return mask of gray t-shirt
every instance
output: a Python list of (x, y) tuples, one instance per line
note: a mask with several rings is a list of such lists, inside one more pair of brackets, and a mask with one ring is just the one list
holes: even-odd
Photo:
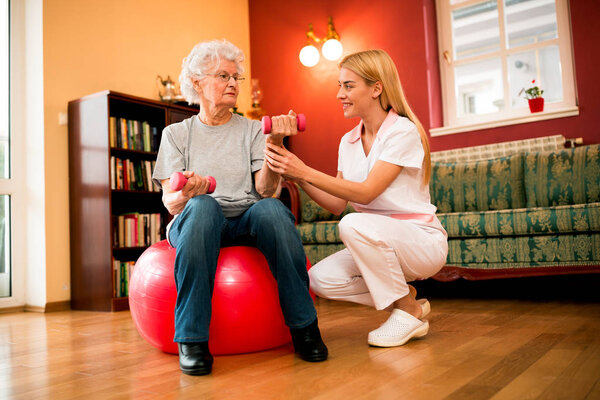
[(254, 186), (253, 173), (262, 168), (264, 156), (265, 139), (259, 121), (251, 120), (233, 113), (231, 120), (224, 125), (210, 126), (201, 122), (197, 115), (180, 122), (167, 126), (163, 131), (155, 168), (152, 177), (154, 181), (160, 185), (160, 181), (169, 178), (174, 171), (193, 171), (198, 175), (215, 177), (216, 189), (211, 195), (222, 207), (225, 217), (234, 217), (240, 215), (252, 205), (261, 199)]

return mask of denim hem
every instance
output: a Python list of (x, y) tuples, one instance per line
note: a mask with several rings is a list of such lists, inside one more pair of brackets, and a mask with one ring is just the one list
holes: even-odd
[(288, 325), (288, 328), (293, 329), (300, 329), (305, 328), (309, 326), (316, 321), (317, 321), (317, 317), (316, 312), (314, 316), (311, 320), (310, 318), (310, 322), (306, 323), (302, 322), (304, 323), (297, 324), (294, 326), (292, 326)]
[(189, 337), (177, 338), (177, 337), (173, 339), (174, 342), (179, 343), (199, 343), (206, 342), (209, 340), (208, 337), (202, 339), (198, 337)]

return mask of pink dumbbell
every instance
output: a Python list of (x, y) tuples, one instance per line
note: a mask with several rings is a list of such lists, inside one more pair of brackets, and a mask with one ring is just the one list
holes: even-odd
[[(172, 190), (177, 191), (181, 190), (188, 180), (181, 172), (174, 172), (170, 179), (170, 186)], [(216, 187), (216, 182), (215, 178), (211, 176), (207, 176), (210, 182), (209, 188), (207, 193), (213, 193)]]
[[(268, 116), (263, 116), (261, 121), (263, 133), (268, 135), (271, 131), (272, 125), (271, 118)], [(306, 128), (306, 118), (304, 114), (297, 114), (296, 118), (297, 122), (297, 127), (298, 131), (304, 131)]]

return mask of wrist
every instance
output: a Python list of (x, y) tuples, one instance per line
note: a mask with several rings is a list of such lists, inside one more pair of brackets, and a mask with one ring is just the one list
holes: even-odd
[(271, 144), (277, 145), (278, 146), (282, 146), (283, 144), (283, 138), (281, 137), (277, 138), (270, 135), (268, 137), (267, 135), (266, 141)]

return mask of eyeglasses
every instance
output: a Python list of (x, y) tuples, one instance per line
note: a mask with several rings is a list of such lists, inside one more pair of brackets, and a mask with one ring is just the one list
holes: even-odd
[(232, 78), (238, 83), (242, 83), (245, 79), (245, 77), (243, 77), (237, 74), (231, 75), (227, 73), (223, 72), (219, 72), (221, 73), (213, 74), (205, 74), (208, 75), (213, 76), (217, 78), (222, 82), (226, 83), (230, 81), (231, 77)]

